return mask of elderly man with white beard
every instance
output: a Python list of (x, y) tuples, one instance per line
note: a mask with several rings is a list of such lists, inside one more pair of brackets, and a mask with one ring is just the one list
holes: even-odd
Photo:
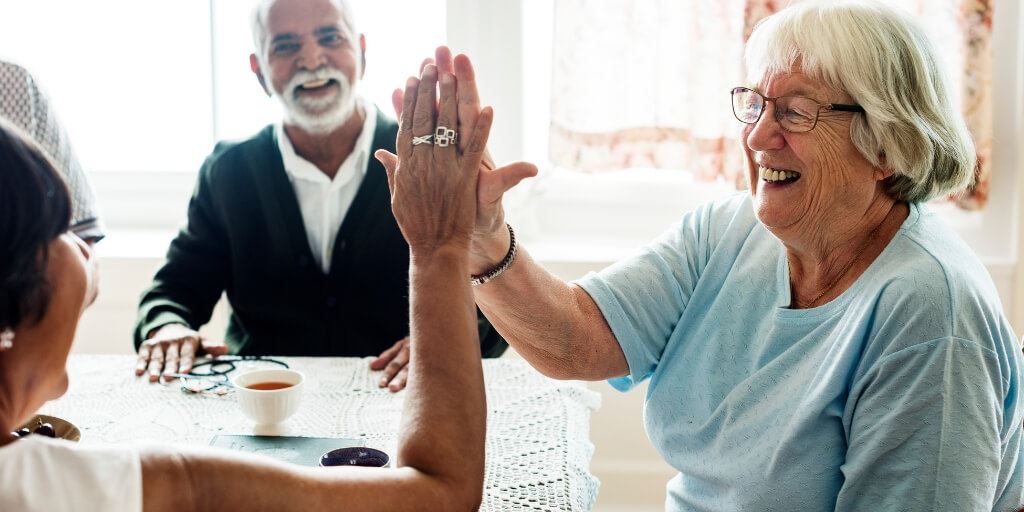
[[(405, 387), (408, 360), (408, 247), (392, 214), (385, 170), (372, 155), (378, 148), (393, 152), (398, 125), (356, 92), (365, 66), (366, 39), (357, 32), (352, 10), (344, 0), (264, 0), (255, 7), (252, 24), (255, 52), (250, 57), (251, 68), (265, 92), (283, 105), (284, 119), (241, 142), (220, 142), (202, 166), (188, 210), (187, 224), (170, 245), (165, 263), (141, 298), (134, 338), (138, 354), (137, 375), (147, 374), (152, 382), (189, 372), (200, 355), (376, 356), (370, 367), (385, 370), (379, 383), (395, 392)], [(197, 330), (210, 319), (215, 304), (225, 291), (232, 310), (223, 344), (202, 337)], [(482, 355), (499, 356), (507, 345), (478, 311)]]

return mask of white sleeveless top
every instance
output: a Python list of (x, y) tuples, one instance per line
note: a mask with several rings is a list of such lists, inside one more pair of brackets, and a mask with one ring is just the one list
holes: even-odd
[(135, 447), (85, 445), (33, 435), (0, 448), (0, 510), (7, 512), (36, 511), (54, 512), (91, 510), (111, 512), (138, 512), (142, 510), (142, 478), (139, 452)]

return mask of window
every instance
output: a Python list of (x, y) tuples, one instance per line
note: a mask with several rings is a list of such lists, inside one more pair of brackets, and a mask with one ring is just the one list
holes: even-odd
[(88, 2), (73, 0), (38, 0), (31, 2), (5, 2), (0, 20), (0, 47), (5, 57), (26, 67), (39, 79), (43, 90), (48, 93), (59, 118), (67, 128), (79, 160), (87, 172), (108, 171), (171, 171), (195, 168), (213, 140), (211, 117), (209, 10), (206, 2), (140, 2), (132, 0), (107, 0)]
[[(100, 248), (105, 254), (158, 255), (166, 251), (166, 242), (183, 219), (196, 171), (217, 140), (246, 138), (280, 117), (276, 100), (267, 98), (250, 71), (248, 55), (253, 51), (249, 17), (255, 0), (214, 0), (179, 2), (141, 2), (133, 0), (36, 0), (32, 2), (6, 2), (0, 22), (0, 56), (23, 65), (35, 75), (50, 98), (97, 193), (109, 238)], [(390, 96), (446, 36), (445, 0), (353, 0), (357, 27), (367, 38), (367, 67), (359, 90), (388, 115), (393, 115)], [(147, 234), (133, 233), (130, 243), (119, 235), (131, 230), (143, 230)], [(395, 12), (418, 12), (417, 16), (394, 16)]]
[[(540, 164), (542, 175), (521, 185), (506, 203), (513, 209), (511, 220), (524, 226), (516, 232), (540, 260), (612, 262), (645, 243), (679, 219), (684, 212), (707, 200), (736, 191), (729, 183), (704, 183), (687, 173), (626, 166), (619, 170), (586, 174), (555, 166), (549, 156), (552, 92), (552, 34), (555, 9), (551, 2), (523, 2), (524, 75), (523, 80), (523, 152), (528, 160)], [(1015, 226), (1004, 221), (1012, 218), (1020, 198), (1014, 191), (1019, 158), (1010, 142), (1024, 136), (1016, 121), (1024, 101), (1018, 68), (1008, 63), (1020, 63), (1024, 48), (1019, 29), (1024, 12), (1019, 3), (1008, 0), (996, 0), (992, 39), (993, 59), (997, 63), (993, 72), (993, 97), (1000, 99), (994, 114), (994, 130), (1001, 142), (993, 148), (992, 187), (987, 208), (969, 213), (948, 205), (933, 205), (933, 209), (965, 239), (988, 265), (1004, 268), (1015, 258)], [(727, 99), (723, 91), (723, 117), (731, 121)], [(941, 35), (947, 35), (949, 27), (931, 27)], [(715, 66), (695, 66), (694, 72), (703, 72)], [(608, 67), (616, 68), (615, 58), (608, 58)], [(632, 41), (622, 41), (623, 48), (631, 48)], [(501, 123), (502, 110), (497, 111), (496, 123)], [(665, 8), (676, 8), (673, 2), (664, 2)], [(594, 112), (601, 108), (600, 102), (594, 102)], [(618, 79), (628, 82), (630, 75), (623, 75)], [(949, 66), (958, 66), (955, 57)], [(622, 98), (609, 98), (605, 101), (618, 101)]]

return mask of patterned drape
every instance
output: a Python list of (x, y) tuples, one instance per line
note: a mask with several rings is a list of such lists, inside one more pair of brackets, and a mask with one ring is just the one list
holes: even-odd
[[(552, 87), (551, 159), (557, 165), (587, 172), (639, 167), (691, 170), (700, 181), (727, 181), (743, 187), (738, 124), (729, 113), (728, 90), (742, 80), (741, 60), (744, 43), (757, 21), (791, 3), (787, 0), (603, 0), (556, 0)], [(992, 136), (991, 63), (992, 0), (886, 0), (915, 14), (934, 36), (954, 78), (954, 92), (975, 139), (979, 155), (976, 182), (969, 193), (955, 200), (964, 209), (982, 209), (987, 198)]]

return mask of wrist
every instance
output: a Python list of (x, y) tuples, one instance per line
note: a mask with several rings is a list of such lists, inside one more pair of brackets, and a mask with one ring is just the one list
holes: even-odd
[(511, 225), (507, 224), (505, 226), (507, 230), (509, 242), (508, 243), (508, 249), (503, 258), (498, 263), (483, 272), (470, 275), (470, 283), (475, 286), (487, 283), (503, 274), (514, 262), (517, 252), (517, 246), (515, 234)]
[(498, 265), (506, 257), (511, 244), (510, 232), (504, 223), (500, 223), (493, 232), (483, 236), (475, 236), (470, 249), (470, 274), (477, 275), (484, 273)]
[(190, 327), (182, 323), (178, 322), (170, 322), (151, 329), (147, 334), (146, 339), (150, 339), (154, 337), (158, 334), (162, 332), (171, 332), (177, 329), (187, 330), (190, 331), (191, 329)]
[(461, 265), (463, 267), (467, 267), (469, 258), (468, 253), (468, 246), (461, 244), (447, 244), (428, 248), (424, 247), (410, 247), (410, 268), (423, 268), (431, 265), (440, 264), (448, 265), (449, 264)]

